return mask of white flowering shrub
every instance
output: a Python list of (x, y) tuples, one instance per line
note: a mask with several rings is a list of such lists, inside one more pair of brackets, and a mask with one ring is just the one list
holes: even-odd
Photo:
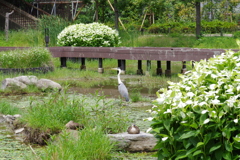
[(223, 159), (232, 160), (240, 158), (240, 125), (239, 127), (240, 116), (240, 52), (236, 53), (232, 51), (227, 51), (227, 52), (215, 57), (211, 58), (207, 61), (203, 60), (196, 64), (192, 71), (184, 75), (180, 75), (181, 81), (177, 83), (169, 82), (169, 86), (168, 89), (160, 89), (159, 93), (157, 93), (158, 98), (154, 101), (154, 105), (150, 111), (152, 115), (148, 120), (152, 121), (152, 132), (157, 137), (158, 141), (156, 148), (158, 151), (158, 159), (175, 159), (173, 160), (181, 159), (208, 160), (213, 159), (219, 160)]
[(58, 45), (63, 46), (77, 46), (96, 47), (112, 47), (117, 46), (120, 42), (118, 32), (107, 26), (103, 24), (98, 23), (84, 24), (80, 23), (82, 24), (79, 24), (71, 25), (65, 28), (58, 36)]

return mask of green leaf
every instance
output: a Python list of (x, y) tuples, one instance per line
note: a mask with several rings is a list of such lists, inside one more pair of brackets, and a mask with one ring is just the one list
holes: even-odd
[(220, 148), (222, 144), (220, 143), (215, 144), (213, 147), (210, 148), (209, 153), (210, 153)]
[(227, 151), (232, 152), (233, 148), (231, 143), (229, 141), (225, 141), (224, 144), (225, 144), (225, 148)]
[(194, 152), (193, 155), (194, 156), (198, 155), (204, 152), (200, 151), (202, 150), (198, 150)]
[(179, 154), (178, 155), (175, 159), (176, 160), (182, 159), (187, 157), (186, 152), (187, 151), (183, 151)]
[(207, 145), (212, 136), (212, 133), (209, 133), (205, 135), (204, 138), (204, 145)]
[(194, 152), (198, 149), (197, 148), (193, 148), (189, 150), (188, 150), (186, 154), (187, 156), (193, 152)]
[(198, 142), (196, 147), (198, 148), (199, 147), (204, 145), (204, 143), (202, 142)]
[(203, 125), (204, 122), (207, 118), (207, 114), (202, 114), (200, 117), (200, 125)]
[(199, 127), (197, 123), (195, 122), (194, 122), (189, 126), (195, 129), (197, 129)]
[(189, 131), (189, 132), (182, 134), (179, 139), (185, 139), (190, 137), (194, 137), (196, 133), (196, 131)]
[(216, 160), (222, 160), (223, 154), (223, 147), (220, 147), (222, 148), (215, 151), (217, 152), (214, 153)]
[(224, 152), (223, 154), (223, 158), (227, 160), (232, 160), (231, 153), (229, 152)]
[(163, 123), (165, 128), (169, 131), (170, 131), (170, 120), (165, 120)]
[[(239, 141), (236, 141), (233, 143), (233, 147), (240, 150), (240, 145)], [(235, 138), (233, 139), (235, 140)]]

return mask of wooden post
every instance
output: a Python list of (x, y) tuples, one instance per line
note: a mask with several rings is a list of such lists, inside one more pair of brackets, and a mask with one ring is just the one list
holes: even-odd
[(14, 10), (11, 11), (13, 12), (7, 13), (9, 12), (6, 13), (5, 22), (5, 33), (6, 35), (5, 34), (6, 40), (7, 41), (8, 41), (8, 37), (9, 25), (9, 16), (14, 13)]
[(126, 60), (124, 60), (126, 59), (122, 60), (121, 64), (122, 62), (122, 73), (125, 74), (126, 74)]
[(162, 75), (161, 61), (157, 61), (157, 65), (156, 74), (160, 76)]
[(80, 70), (86, 70), (85, 62), (85, 58), (81, 58), (81, 65)]
[(186, 61), (182, 61), (182, 66), (181, 73), (184, 74), (187, 70), (186, 65)]
[(66, 63), (67, 59), (66, 57), (60, 57), (60, 61), (61, 63), (60, 67), (63, 68), (63, 67), (67, 67)]
[(125, 71), (126, 67), (125, 69), (126, 61), (127, 60), (118, 60), (118, 67), (122, 70), (122, 74), (125, 74)]
[(166, 61), (167, 69), (166, 67), (165, 73), (166, 78), (167, 77), (171, 77), (171, 61)]
[(142, 60), (138, 60), (138, 66), (137, 75), (143, 75), (142, 64)]
[(149, 60), (147, 60), (147, 70), (145, 75), (148, 76), (150, 75), (151, 65), (151, 61)]
[(99, 58), (99, 65), (98, 72), (100, 73), (104, 73), (104, 69), (102, 68), (103, 64), (102, 62), (102, 58)]

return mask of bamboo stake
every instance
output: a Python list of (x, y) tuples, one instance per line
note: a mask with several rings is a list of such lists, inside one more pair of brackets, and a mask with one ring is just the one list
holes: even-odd
[(147, 13), (145, 13), (141, 26), (139, 31), (141, 31), (142, 28), (145, 20), (146, 16)]
[(85, 6), (85, 4), (84, 4), (77, 13), (73, 19), (74, 22), (82, 10)]
[(8, 13), (9, 12), (6, 13), (5, 22), (5, 35), (6, 33), (5, 37), (6, 35), (6, 41), (8, 41), (8, 37), (9, 25), (9, 17), (14, 11), (13, 9), (12, 12)]
[[(118, 16), (118, 19), (120, 23), (126, 32), (126, 29), (122, 22), (120, 18)], [(113, 11), (115, 12), (115, 10), (110, 1), (108, 0), (108, 2)]]

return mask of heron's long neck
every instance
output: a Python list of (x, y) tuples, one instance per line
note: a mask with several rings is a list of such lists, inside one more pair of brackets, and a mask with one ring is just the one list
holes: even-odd
[(122, 83), (121, 79), (120, 78), (121, 71), (119, 71), (118, 76), (118, 84)]

